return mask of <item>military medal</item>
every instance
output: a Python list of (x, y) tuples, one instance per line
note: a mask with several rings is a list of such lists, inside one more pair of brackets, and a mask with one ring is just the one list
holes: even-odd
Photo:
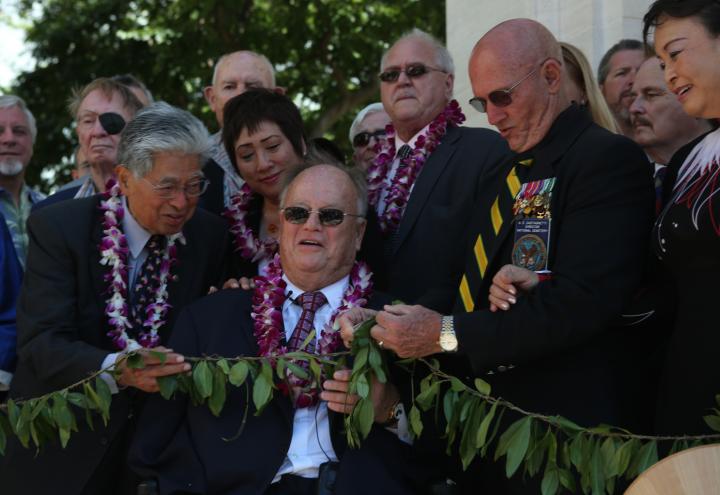
[(522, 185), (515, 199), (513, 209), (515, 228), (515, 234), (512, 252), (512, 263), (517, 266), (538, 272), (548, 271), (548, 253), (550, 236), (552, 191), (555, 183), (555, 177), (521, 184)]

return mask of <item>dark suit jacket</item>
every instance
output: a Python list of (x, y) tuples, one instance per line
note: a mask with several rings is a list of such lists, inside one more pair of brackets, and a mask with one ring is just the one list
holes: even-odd
[[(640, 148), (624, 137), (612, 134), (593, 123), (586, 111), (573, 105), (558, 117), (546, 137), (532, 151), (535, 161), (523, 182), (557, 177), (551, 201), (552, 224), (549, 251), (549, 268), (553, 273), (553, 280), (542, 282), (531, 292), (520, 297), (510, 310), (491, 313), (488, 308), (487, 294), (495, 273), (501, 266), (511, 263), (510, 252), (513, 240), (514, 222), (504, 221), (499, 241), (486, 247), (489, 268), (476, 296), (478, 306), (474, 312), (454, 314), (460, 353), (468, 357), (476, 374), (483, 376), (488, 370), (496, 373), (489, 377), (495, 396), (501, 396), (528, 410), (550, 414), (561, 414), (588, 426), (604, 422), (612, 423), (621, 418), (618, 388), (623, 379), (617, 364), (623, 354), (623, 334), (609, 329), (640, 284), (653, 217), (653, 197), (652, 170)], [(487, 208), (480, 208), (472, 225), (478, 225), (489, 213)], [(485, 192), (486, 198), (495, 198), (501, 183)], [(503, 182), (514, 162), (509, 162), (498, 180)], [(512, 364), (515, 368), (502, 372)]]
[[(105, 356), (116, 351), (107, 335), (109, 327), (104, 311), (108, 288), (102, 277), (108, 270), (99, 263), (100, 255), (98, 248), (102, 235), (102, 213), (99, 209), (100, 196), (69, 201), (43, 209), (31, 215), (28, 221), (30, 242), (26, 274), (18, 305), (18, 364), (10, 395), (17, 397), (34, 397), (69, 385), (100, 369)], [(130, 389), (113, 396), (110, 422), (106, 428), (97, 420), (96, 432), (89, 432), (78, 416), (80, 432), (74, 433), (64, 452), (58, 444), (49, 445), (36, 459), (34, 450), (23, 449), (17, 442), (10, 443), (0, 471), (4, 491), (11, 493), (54, 493), (57, 489), (66, 494), (78, 494), (101, 460), (108, 446), (125, 426), (129, 415), (133, 414), (133, 399), (145, 395)], [(209, 286), (222, 280), (226, 245), (226, 229), (220, 219), (198, 209), (183, 230), (188, 244), (178, 244), (178, 262), (173, 271), (179, 278), (168, 284), (170, 310), (161, 333), (162, 342), (166, 342), (178, 312), (192, 301), (206, 294)]]
[(225, 208), (224, 199), (224, 171), (213, 159), (209, 159), (203, 168), (203, 173), (209, 181), (208, 189), (204, 192), (199, 201), (198, 206), (210, 212), (221, 216)]
[[(272, 401), (258, 417), (254, 415), (254, 406), (250, 407), (242, 433), (232, 441), (224, 440), (235, 436), (241, 425), (247, 402), (244, 389), (229, 386), (226, 403), (220, 417), (213, 416), (207, 405), (193, 406), (185, 394), (179, 394), (169, 402), (156, 395), (150, 398), (141, 418), (130, 456), (131, 467), (144, 478), (158, 479), (160, 494), (262, 494), (268, 487), (284, 460), (291, 442), (294, 410), (290, 400), (276, 392)], [(204, 298), (187, 308), (178, 321), (169, 345), (175, 350), (189, 356), (218, 355), (233, 357), (238, 355), (257, 356), (258, 349), (250, 316), (252, 293), (239, 290), (225, 290)], [(330, 411), (331, 428), (334, 432), (333, 447), (341, 461), (335, 494), (363, 494), (368, 493), (391, 494), (416, 493), (408, 488), (413, 475), (406, 471), (410, 448), (383, 428), (375, 427), (359, 450), (345, 449), (344, 436), (340, 431), (343, 418)]]
[(377, 275), (376, 287), (407, 303), (419, 303), (447, 314), (451, 309), (464, 265), (468, 220), (483, 184), (491, 180), (509, 154), (505, 141), (495, 131), (463, 127), (450, 127), (441, 143), (428, 159), (416, 181), (400, 224), (390, 257), (383, 258), (383, 243), (392, 242), (381, 237), (375, 219), (368, 223), (363, 252)]

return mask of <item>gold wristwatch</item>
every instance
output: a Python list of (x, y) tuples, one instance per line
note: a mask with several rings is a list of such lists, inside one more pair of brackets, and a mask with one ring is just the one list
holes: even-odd
[(455, 352), (458, 348), (458, 343), (454, 328), (453, 316), (443, 316), (441, 320), (441, 330), (439, 340), (439, 345), (444, 352)]

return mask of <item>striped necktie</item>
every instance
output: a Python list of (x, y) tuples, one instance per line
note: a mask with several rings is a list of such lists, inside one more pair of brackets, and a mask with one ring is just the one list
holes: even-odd
[[(303, 308), (299, 319), (288, 342), (288, 349), (292, 352), (299, 350), (307, 338), (314, 327), (314, 319), (316, 311), (328, 302), (321, 290), (315, 292), (306, 292), (301, 294), (294, 302)], [(317, 337), (309, 342), (305, 351), (311, 353), (315, 352), (315, 341), (319, 335), (315, 335)]]
[(479, 232), (473, 246), (472, 254), (467, 262), (465, 272), (460, 282), (459, 295), (465, 312), (472, 312), (475, 308), (477, 302), (476, 297), (486, 273), (489, 261), (487, 255), (488, 247), (503, 241), (499, 237), (504, 223), (512, 220), (512, 206), (521, 186), (521, 181), (518, 175), (525, 177), (533, 162), (533, 158), (517, 159), (507, 175), (488, 213), (480, 222)]

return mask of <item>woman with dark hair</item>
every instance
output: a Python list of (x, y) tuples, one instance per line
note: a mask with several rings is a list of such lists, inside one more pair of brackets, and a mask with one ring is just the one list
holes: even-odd
[[(720, 344), (720, 324), (717, 319), (717, 281), (720, 277), (720, 138), (720, 130), (715, 130), (679, 151), (670, 162), (667, 177), (674, 177), (667, 203), (657, 219), (653, 235), (653, 243), (658, 258), (676, 285), (677, 312), (669, 344), (661, 383), (656, 427), (660, 433), (695, 434), (709, 431), (702, 418), (716, 405), (714, 396), (720, 392), (720, 362), (717, 355)], [(668, 88), (676, 94), (686, 113), (697, 118), (714, 119), (720, 118), (720, 0), (658, 0), (653, 3), (644, 19), (644, 37), (653, 29), (655, 50), (663, 65)]]
[(264, 268), (277, 250), (276, 238), (278, 231), (280, 194), (285, 173), (300, 163), (307, 150), (302, 118), (299, 111), (289, 98), (279, 93), (264, 89), (252, 89), (229, 100), (225, 107), (222, 139), (231, 162), (245, 182), (239, 193), (233, 196), (231, 204), (224, 214), (230, 221), (235, 250), (242, 259), (236, 275), (252, 277)]

